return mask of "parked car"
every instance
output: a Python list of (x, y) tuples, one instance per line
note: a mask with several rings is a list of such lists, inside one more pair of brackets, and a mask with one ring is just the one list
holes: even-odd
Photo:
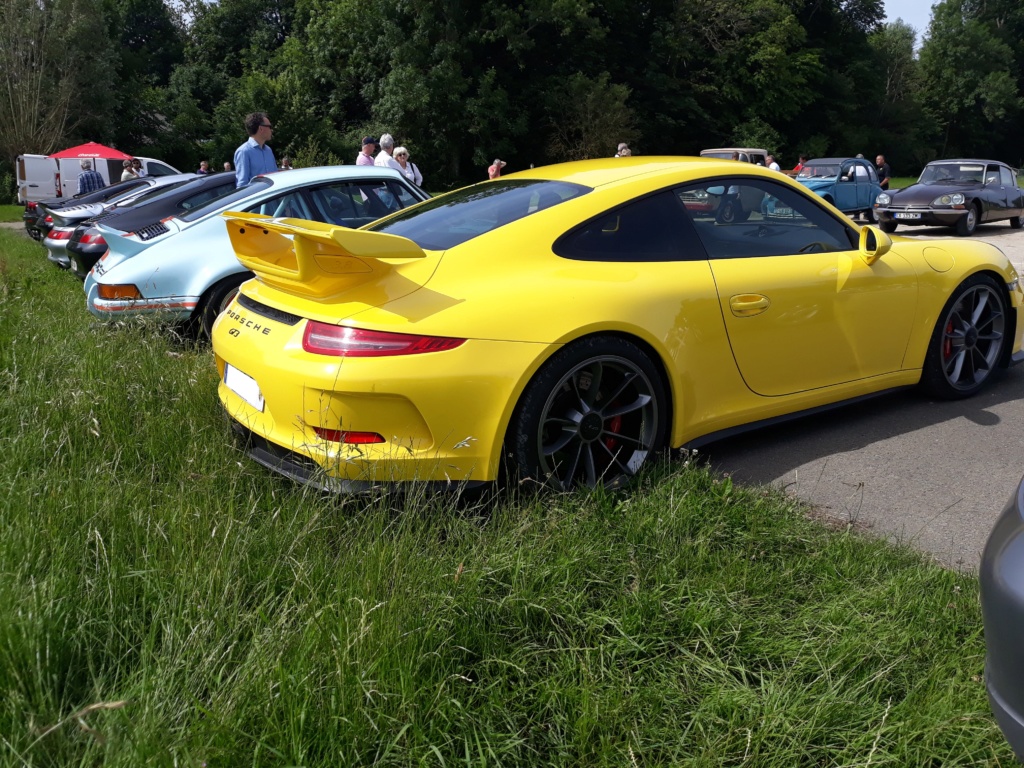
[[(667, 447), (693, 447), (724, 434), (915, 383), (937, 397), (962, 398), (979, 392), (1002, 367), (1023, 359), (1024, 293), (1014, 267), (997, 247), (981, 242), (942, 242), (949, 256), (937, 270), (928, 254), (936, 243), (890, 238), (874, 226), (859, 227), (790, 177), (752, 164), (677, 157), (633, 157), (584, 161), (532, 169), (449, 193), (355, 231), (322, 224), (227, 214), (231, 241), (240, 261), (255, 274), (213, 326), (213, 347), (220, 377), (219, 397), (252, 458), (271, 469), (320, 488), (356, 492), (387, 483), (485, 484), (507, 477), (559, 489), (622, 485)], [(756, 209), (744, 220), (719, 221), (718, 211), (728, 197), (776, 201), (773, 218)]]
[(40, 201), (26, 201), (22, 216), (27, 233), (34, 239), (41, 241), (53, 225), (52, 217), (47, 221), (49, 215), (42, 212), (43, 206), (52, 211), (71, 206), (104, 201), (114, 198), (128, 190), (147, 186), (151, 183), (143, 179), (135, 179), (111, 185), (88, 193), (66, 198), (51, 198)]
[(1018, 185), (1016, 170), (999, 161), (978, 159), (952, 159), (931, 162), (925, 167), (916, 183), (900, 190), (885, 192), (878, 198), (875, 211), (881, 228), (888, 233), (894, 232), (899, 225), (952, 227), (959, 236), (971, 236), (980, 223), (1006, 220), (1015, 230), (1024, 226), (1024, 194)]
[(187, 212), (236, 190), (236, 176), (231, 172), (201, 176), (189, 175), (188, 179), (171, 187), (155, 188), (135, 200), (118, 203), (105, 210), (101, 209), (75, 227), (67, 243), (66, 254), (70, 269), (82, 280), (107, 249), (106, 241), (98, 226), (99, 222), (109, 229), (121, 232), (133, 232), (157, 224), (167, 217)]
[(82, 203), (51, 209), (45, 205), (41, 206), (40, 217), (43, 223), (36, 225), (44, 230), (48, 225), (42, 244), (47, 248), (47, 258), (56, 266), (63, 269), (70, 269), (70, 263), (67, 253), (67, 244), (79, 223), (105, 210), (119, 206), (126, 207), (161, 194), (167, 190), (185, 183), (196, 177), (194, 173), (144, 178), (143, 183), (130, 186), (104, 201), (100, 202)]
[(855, 215), (864, 215), (870, 221), (875, 221), (874, 205), (878, 196), (882, 191), (876, 169), (869, 161), (859, 158), (821, 158), (809, 160), (796, 176), (796, 180), (819, 196), (845, 213)]
[(986, 649), (985, 680), (991, 706), (999, 726), (1019, 759), (1024, 761), (1024, 481), (1021, 481), (989, 535), (982, 557), (979, 574)]
[(231, 247), (221, 213), (231, 209), (273, 217), (290, 217), (323, 221), (348, 227), (360, 226), (429, 197), (395, 170), (360, 166), (333, 166), (301, 169), (255, 177), (249, 184), (195, 209), (127, 233), (97, 224), (109, 248), (84, 280), (88, 308), (97, 317), (108, 319), (145, 314), (171, 322), (194, 321), (200, 332), (208, 335), (216, 317), (251, 273), (238, 262)]
[(731, 159), (734, 152), (739, 154), (739, 161), (747, 162), (763, 166), (767, 165), (767, 150), (759, 148), (749, 148), (741, 147), (739, 148), (718, 148), (701, 150), (700, 156), (721, 159)]

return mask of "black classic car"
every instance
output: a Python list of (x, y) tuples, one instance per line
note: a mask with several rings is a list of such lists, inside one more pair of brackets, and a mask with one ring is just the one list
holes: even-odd
[(893, 233), (899, 225), (953, 227), (959, 236), (971, 236), (979, 223), (1007, 220), (1014, 229), (1024, 227), (1024, 193), (1018, 185), (1016, 170), (1002, 162), (982, 159), (950, 159), (931, 162), (925, 167), (916, 183), (904, 189), (884, 192), (876, 198), (875, 211), (880, 228), (887, 233)]

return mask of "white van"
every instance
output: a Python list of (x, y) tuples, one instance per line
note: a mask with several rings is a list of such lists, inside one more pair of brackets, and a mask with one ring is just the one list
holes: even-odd
[[(73, 197), (77, 191), (77, 182), (81, 169), (79, 159), (68, 159), (56, 160), (43, 155), (33, 154), (18, 155), (16, 164), (17, 172), (18, 198), (20, 203), (63, 197)], [(101, 174), (108, 185), (120, 181), (123, 168), (123, 160), (92, 159), (93, 167)], [(178, 174), (178, 170), (160, 160), (138, 156), (147, 175), (158, 176)]]

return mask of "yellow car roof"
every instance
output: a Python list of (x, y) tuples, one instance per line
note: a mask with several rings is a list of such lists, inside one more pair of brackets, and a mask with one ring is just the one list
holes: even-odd
[[(540, 179), (575, 183), (590, 187), (595, 187), (633, 180), (640, 176), (677, 175), (681, 172), (691, 171), (695, 179), (711, 173), (733, 174), (757, 172), (757, 166), (746, 164), (739, 166), (735, 161), (693, 156), (640, 156), (642, 157), (607, 158), (570, 162), (540, 167), (503, 175), (501, 179)], [(762, 169), (767, 174), (772, 172)]]

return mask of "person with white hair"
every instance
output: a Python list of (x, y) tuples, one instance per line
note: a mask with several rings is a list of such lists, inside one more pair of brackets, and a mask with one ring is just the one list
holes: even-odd
[(402, 173), (401, 165), (394, 159), (393, 155), (395, 144), (394, 138), (389, 134), (385, 133), (380, 137), (379, 144), (381, 149), (374, 161), (374, 166), (392, 168)]
[(618, 145), (617, 150), (615, 157), (629, 157), (632, 153), (630, 148), (627, 143), (623, 142)]
[(103, 188), (107, 185), (101, 174), (92, 169), (92, 160), (84, 159), (80, 161), (81, 172), (78, 178), (77, 193), (79, 195), (95, 191)]
[(422, 175), (417, 166), (409, 158), (409, 150), (402, 146), (394, 149), (393, 157), (398, 162), (401, 167), (401, 173), (408, 179), (418, 187), (422, 187), (423, 179)]

